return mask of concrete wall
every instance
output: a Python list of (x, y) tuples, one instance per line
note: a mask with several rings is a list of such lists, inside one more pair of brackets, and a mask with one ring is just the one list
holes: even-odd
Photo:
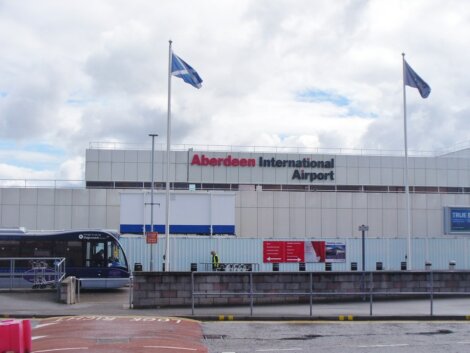
[[(360, 224), (369, 224), (369, 236), (378, 237), (404, 237), (406, 233), (406, 196), (402, 193), (303, 192), (239, 191), (237, 199), (236, 226), (237, 234), (242, 236), (281, 238), (287, 236), (298, 237), (344, 238), (358, 233), (357, 229)], [(470, 194), (421, 194), (417, 193), (411, 195), (412, 223), (412, 234), (416, 236), (440, 236), (444, 234), (443, 223), (444, 215), (442, 207), (460, 205), (468, 207), (470, 203)]]
[[(361, 296), (321, 296), (321, 293), (348, 293), (361, 292), (362, 284), (362, 274), (353, 272), (343, 273), (295, 273), (193, 273), (194, 279), (195, 305), (227, 305), (250, 304), (250, 283), (252, 283), (252, 291), (259, 294), (254, 296), (254, 302), (258, 304), (265, 303), (285, 303), (308, 302), (310, 291), (316, 293), (315, 301), (324, 300), (353, 299)], [(192, 272), (136, 272), (134, 275), (133, 308), (149, 308), (163, 306), (189, 306), (192, 302)], [(373, 272), (373, 287), (376, 291), (385, 292), (427, 292), (430, 287), (430, 272)], [(433, 284), (434, 292), (470, 292), (470, 272), (459, 272), (443, 271), (433, 273)], [(290, 297), (275, 293), (293, 293)], [(366, 291), (371, 283), (366, 283)], [(369, 279), (368, 273), (365, 279)], [(235, 293), (230, 295), (222, 294)]]
[[(387, 156), (307, 154), (223, 152), (191, 151), (173, 151), (170, 155), (170, 180), (178, 182), (205, 183), (262, 184), (290, 184), (294, 185), (325, 184), (350, 185), (389, 185), (404, 186), (404, 158), (399, 156)], [(150, 181), (151, 171), (151, 151), (88, 149), (86, 153), (86, 181)], [(456, 154), (440, 157), (409, 157), (409, 185), (424, 186), (457, 187), (470, 187), (470, 159), (467, 154)], [(334, 181), (322, 181), (310, 182), (291, 179), (294, 168), (280, 168), (258, 167), (258, 157), (282, 159), (296, 159), (309, 158), (313, 160), (335, 160), (334, 172), (335, 176)], [(190, 163), (195, 153), (200, 155), (204, 154), (209, 157), (224, 158), (230, 155), (234, 158), (254, 158), (257, 163), (256, 167), (191, 166)], [(156, 150), (155, 155), (154, 175), (155, 181), (163, 181), (166, 174), (166, 152)], [(330, 171), (317, 168), (305, 171)]]
[[(357, 227), (362, 224), (370, 225), (368, 236), (377, 237), (405, 237), (406, 229), (405, 197), (403, 193), (317, 192), (257, 191), (237, 191), (236, 193), (235, 231), (238, 236), (262, 238), (312, 238), (347, 238), (358, 234)], [(0, 188), (0, 227), (23, 227), (34, 230), (46, 230), (80, 228), (97, 228), (120, 229), (120, 192), (136, 192), (136, 189), (79, 189), (23, 188)], [(411, 195), (412, 221), (412, 235), (429, 237), (443, 235), (443, 207), (450, 206), (470, 207), (470, 194), (415, 193)]]
[(25, 227), (32, 230), (52, 230), (82, 228), (96, 228), (119, 229), (119, 216), (120, 202), (118, 190), (94, 189), (64, 189), (42, 188), (0, 188), (0, 227)]
[[(236, 192), (236, 234), (243, 237), (272, 238), (300, 237), (337, 238), (351, 237), (357, 234), (357, 227), (362, 224), (369, 225), (369, 237), (404, 237), (406, 233), (405, 193), (388, 192), (270, 191), (254, 191), (257, 184), (323, 184), (365, 186), (403, 186), (404, 165), (402, 157), (381, 156), (296, 154), (176, 151), (170, 154), (170, 180), (178, 182), (203, 183), (240, 184), (240, 190)], [(120, 228), (120, 193), (134, 189), (12, 188), (0, 188), (0, 227), (23, 227), (36, 230), (45, 230), (79, 228)], [(412, 235), (427, 237), (443, 235), (443, 207), (453, 206), (470, 207), (470, 193), (462, 188), (470, 188), (470, 159), (467, 154), (438, 157), (410, 157), (410, 185), (425, 187), (460, 187), (459, 193), (434, 192), (419, 192), (411, 194), (412, 222)], [(86, 181), (131, 181), (142, 182), (150, 180), (151, 151), (90, 149), (86, 153)], [(190, 166), (189, 162), (195, 153), (212, 157), (254, 158), (300, 159), (307, 157), (313, 160), (327, 160), (334, 158), (335, 181), (311, 182), (291, 180), (292, 168), (254, 167)], [(163, 182), (166, 168), (165, 152), (157, 151), (155, 157), (155, 181)]]

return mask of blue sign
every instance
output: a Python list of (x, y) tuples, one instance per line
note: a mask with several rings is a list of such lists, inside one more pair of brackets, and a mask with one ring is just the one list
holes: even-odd
[(454, 232), (469, 232), (470, 230), (470, 208), (451, 208), (450, 211), (450, 219), (451, 231)]

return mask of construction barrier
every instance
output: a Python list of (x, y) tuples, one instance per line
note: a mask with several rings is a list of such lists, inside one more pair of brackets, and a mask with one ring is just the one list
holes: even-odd
[(0, 352), (28, 353), (32, 352), (31, 325), (30, 320), (2, 320), (0, 323)]

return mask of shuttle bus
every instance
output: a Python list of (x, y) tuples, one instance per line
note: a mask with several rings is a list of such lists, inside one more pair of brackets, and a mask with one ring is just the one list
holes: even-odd
[[(24, 279), (30, 282), (31, 264), (36, 263), (43, 258), (65, 258), (65, 268), (66, 276), (74, 276), (79, 278), (83, 288), (118, 288), (128, 284), (130, 275), (127, 259), (123, 249), (119, 242), (120, 234), (114, 231), (104, 230), (77, 230), (46, 232), (28, 232), (22, 229), (8, 230), (0, 230), (0, 271), (6, 274), (11, 266), (6, 259), (15, 259), (14, 271), (16, 275), (21, 271), (25, 272)], [(43, 272), (53, 270), (53, 265), (49, 264), (49, 268), (43, 269)], [(25, 259), (35, 259), (34, 261)]]

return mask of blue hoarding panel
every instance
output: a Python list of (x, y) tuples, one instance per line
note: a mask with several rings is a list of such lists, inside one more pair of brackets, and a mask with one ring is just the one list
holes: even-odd
[[(198, 234), (211, 235), (210, 225), (170, 225), (170, 234)], [(143, 230), (143, 224), (121, 224), (120, 227), (120, 233), (142, 234)], [(235, 225), (212, 225), (212, 234), (222, 234), (235, 235)], [(160, 224), (154, 224), (154, 231), (161, 233), (165, 233), (165, 226)], [(150, 225), (146, 225), (146, 232), (151, 231)]]
[(470, 230), (470, 208), (451, 208), (450, 213), (450, 219), (451, 231), (454, 232), (469, 232)]

